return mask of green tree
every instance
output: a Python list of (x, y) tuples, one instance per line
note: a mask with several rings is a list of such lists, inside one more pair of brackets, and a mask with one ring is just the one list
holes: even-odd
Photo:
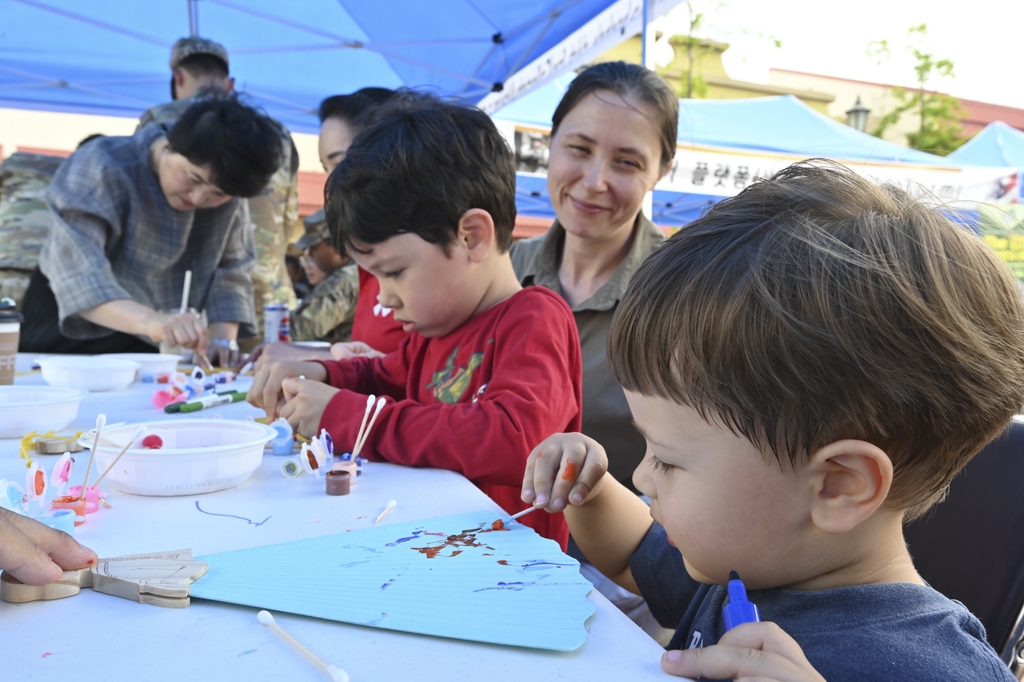
[[(927, 24), (920, 24), (909, 29), (907, 50), (913, 55), (915, 62), (914, 70), (918, 86), (916, 90), (908, 91), (902, 88), (893, 88), (893, 94), (899, 103), (897, 107), (883, 116), (880, 122), (870, 133), (880, 138), (887, 129), (896, 124), (907, 111), (915, 111), (920, 119), (918, 131), (906, 134), (908, 145), (913, 148), (945, 156), (963, 144), (963, 129), (958, 122), (965, 114), (957, 98), (938, 92), (928, 92), (926, 85), (935, 78), (952, 78), (954, 74), (954, 63), (947, 59), (938, 59), (927, 49)], [(875, 57), (880, 65), (892, 55), (887, 41), (880, 40), (869, 43), (868, 54)]]
[(682, 96), (686, 98), (705, 97), (707, 93), (707, 83), (697, 71), (697, 64), (709, 49), (701, 45), (702, 39), (696, 36), (704, 25), (708, 12), (723, 7), (723, 3), (717, 0), (709, 3), (704, 11), (697, 11), (694, 6), (693, 0), (687, 0), (686, 4), (688, 12), (688, 27), (687, 32), (682, 41), (687, 55), (687, 69), (681, 73), (682, 81)]

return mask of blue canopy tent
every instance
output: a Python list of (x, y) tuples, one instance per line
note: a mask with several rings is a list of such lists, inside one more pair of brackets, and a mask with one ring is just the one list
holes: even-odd
[[(93, 0), (0, 0), (0, 107), (137, 117), (145, 109), (170, 98), (167, 59), (174, 40), (191, 33), (213, 38), (227, 46), (238, 87), (294, 131), (316, 133), (315, 108), (324, 96), (368, 86), (421, 87), (493, 108), (590, 59), (642, 28), (644, 0), (447, 0), (427, 3), (421, 0), (296, 0), (285, 4), (274, 0)], [(651, 18), (664, 13), (680, 0), (652, 0)]]
[[(680, 116), (677, 141), (680, 147), (692, 146), (792, 158), (820, 157), (889, 165), (900, 164), (953, 168), (964, 165), (954, 160), (899, 146), (860, 132), (814, 110), (792, 95), (749, 99), (719, 100), (680, 100)], [(544, 129), (550, 127), (551, 115), (572, 78), (563, 76), (492, 114), (497, 119)], [(684, 192), (660, 186), (653, 193), (653, 221), (662, 226), (678, 226), (690, 222), (723, 196), (698, 191)], [(520, 199), (520, 211), (525, 215), (554, 218), (542, 175), (520, 173), (517, 182)], [(1004, 166), (1003, 160), (985, 165)]]
[(1012, 127), (1001, 121), (993, 121), (971, 139), (947, 157), (951, 161), (965, 165), (979, 165), (988, 166), (999, 165), (1014, 166), (1024, 172), (1024, 132)]

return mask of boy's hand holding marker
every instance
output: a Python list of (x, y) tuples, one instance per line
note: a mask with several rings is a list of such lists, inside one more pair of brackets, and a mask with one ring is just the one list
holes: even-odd
[(608, 459), (604, 449), (597, 441), (580, 433), (552, 434), (531, 452), (527, 461), (521, 496), (524, 502), (555, 512), (563, 511), (568, 504), (579, 506), (594, 492), (608, 469)]
[(767, 682), (825, 682), (824, 678), (814, 670), (796, 641), (773, 622), (745, 623), (725, 633), (716, 645), (703, 648), (667, 651), (662, 657), (662, 667), (668, 673), (684, 677), (715, 679), (756, 680)]

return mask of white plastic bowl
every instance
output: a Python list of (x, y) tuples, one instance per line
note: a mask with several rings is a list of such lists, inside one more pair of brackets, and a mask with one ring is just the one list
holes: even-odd
[(0, 438), (20, 438), (32, 431), (45, 432), (50, 430), (57, 431), (66, 427), (77, 417), (80, 401), (87, 395), (87, 391), (74, 388), (62, 388), (43, 386), (0, 386)]
[(43, 379), (52, 386), (84, 389), (90, 391), (107, 391), (124, 389), (133, 382), (141, 364), (132, 361), (90, 356), (53, 356), (37, 358), (35, 362), (40, 365)]
[(139, 363), (141, 367), (138, 378), (141, 379), (141, 375), (149, 374), (153, 375), (168, 374), (177, 371), (177, 365), (182, 360), (182, 356), (174, 354), (148, 353), (122, 353), (118, 354), (104, 354), (96, 357), (125, 360)]
[(160, 436), (164, 444), (161, 449), (130, 448), (121, 458), (105, 480), (122, 492), (141, 495), (160, 496), (190, 495), (217, 491), (235, 486), (246, 480), (261, 463), (265, 444), (278, 434), (273, 428), (255, 422), (218, 419), (178, 419), (126, 425), (103, 430), (101, 444), (96, 453), (97, 471), (105, 471), (129, 439), (134, 436), (140, 426), (147, 426), (147, 433)]

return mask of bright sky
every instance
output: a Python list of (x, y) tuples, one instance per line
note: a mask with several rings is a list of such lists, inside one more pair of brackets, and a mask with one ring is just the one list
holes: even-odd
[[(691, 0), (694, 9), (708, 15), (701, 36), (731, 44), (723, 59), (731, 78), (766, 83), (770, 67), (869, 81), (914, 86), (913, 58), (906, 49), (908, 28), (926, 22), (928, 50), (938, 59), (950, 59), (954, 64), (955, 79), (936, 79), (930, 87), (967, 99), (1024, 108), (1024, 3), (1019, 0), (933, 0), (724, 0)], [(869, 42), (886, 38), (893, 53), (889, 61), (879, 66), (866, 52)], [(688, 21), (685, 1), (665, 18), (674, 33), (686, 33)], [(782, 41), (779, 49), (761, 35), (772, 36)]]

